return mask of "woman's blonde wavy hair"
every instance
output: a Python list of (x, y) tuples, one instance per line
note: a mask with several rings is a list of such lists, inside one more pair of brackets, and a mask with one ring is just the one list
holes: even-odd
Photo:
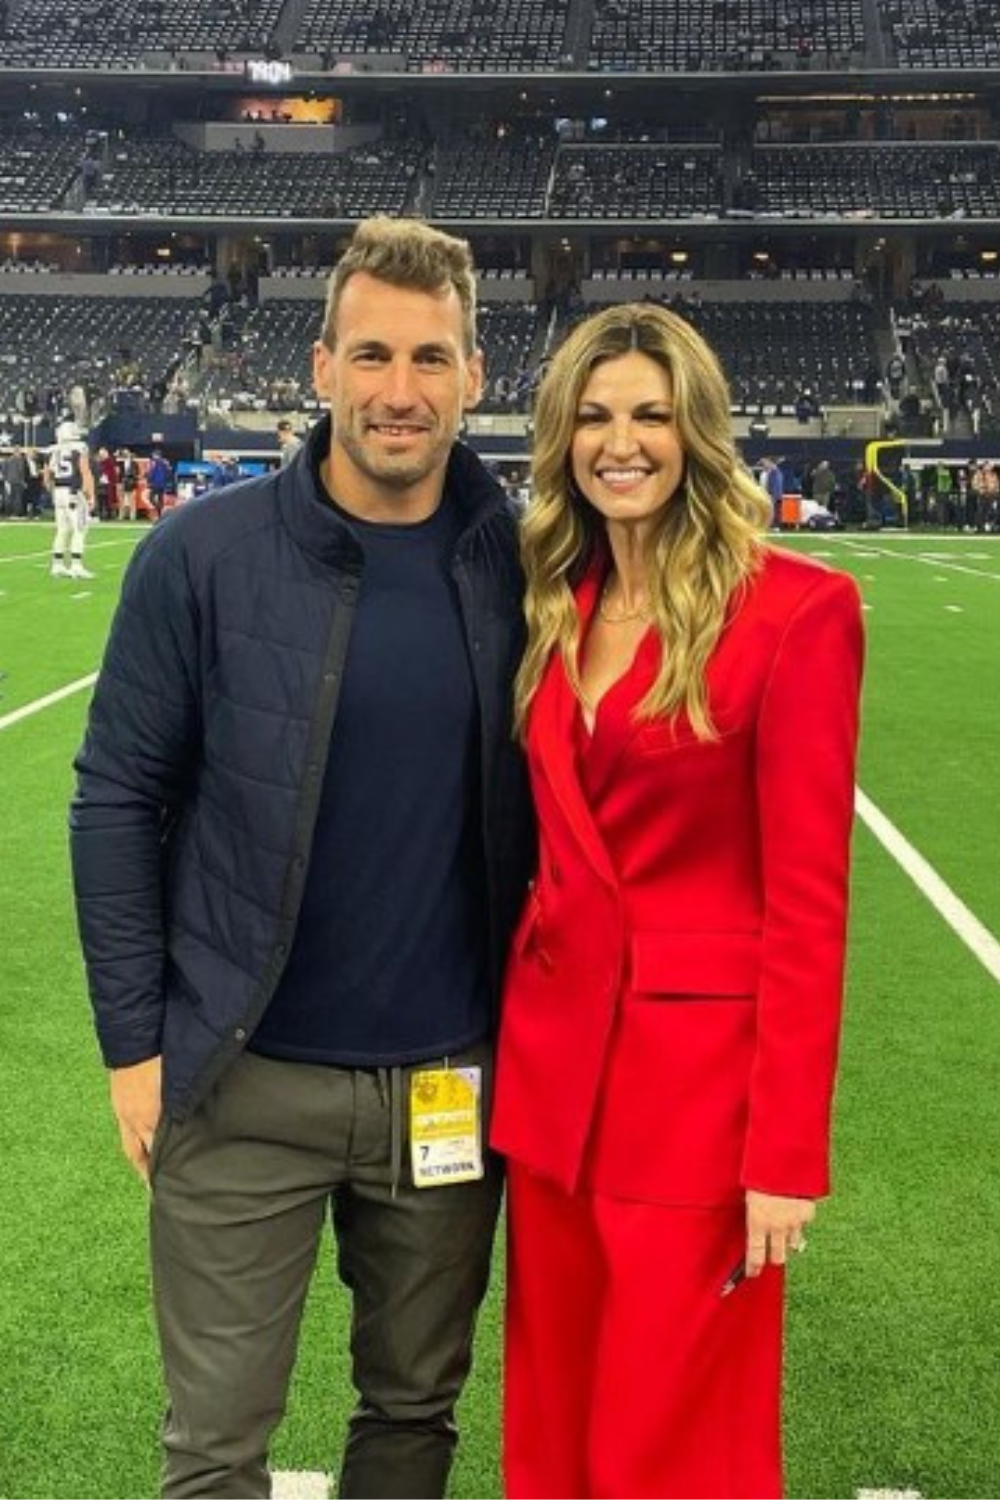
[(577, 326), (556, 352), (541, 383), (536, 404), (531, 498), (522, 526), (522, 554), (526, 575), (527, 648), (515, 682), (515, 727), (523, 738), (529, 708), (552, 651), (559, 650), (576, 696), (584, 702), (577, 664), (579, 626), (572, 590), (591, 565), (606, 566), (609, 557), (604, 522), (572, 480), (571, 449), (582, 393), (596, 365), (636, 351), (643, 352), (669, 373), (674, 419), (686, 461), (684, 482), (657, 518), (648, 540), (647, 565), (650, 604), (664, 648), (657, 678), (636, 711), (641, 718), (674, 717), (684, 709), (699, 739), (716, 738), (708, 703), (706, 668), (724, 627), (730, 602), (759, 566), (771, 504), (739, 459), (731, 432), (729, 388), (714, 353), (689, 323), (656, 303), (609, 306)]

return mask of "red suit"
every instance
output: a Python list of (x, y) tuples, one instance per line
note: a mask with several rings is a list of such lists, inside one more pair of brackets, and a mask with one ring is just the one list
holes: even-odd
[[(857, 591), (851, 579), (786, 552), (768, 550), (762, 569), (733, 608), (706, 675), (717, 741), (699, 742), (684, 714), (676, 724), (632, 718), (659, 665), (659, 637), (648, 631), (630, 668), (604, 696), (589, 735), (559, 658), (550, 661), (531, 710), (527, 747), (540, 827), (540, 866), (510, 961), (500, 1042), (492, 1143), (510, 1158), (510, 1257), (505, 1447), (508, 1493), (514, 1496), (768, 1496), (780, 1494), (781, 1273), (770, 1269), (723, 1300), (720, 1287), (744, 1251), (744, 1190), (813, 1198), (827, 1192), (829, 1125), (840, 1016), (862, 635)], [(599, 580), (590, 575), (576, 596), (584, 627), (595, 604)]]

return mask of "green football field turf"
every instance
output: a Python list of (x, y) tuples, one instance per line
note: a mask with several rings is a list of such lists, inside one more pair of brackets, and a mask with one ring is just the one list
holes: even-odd
[[(787, 1402), (788, 1489), (792, 1496), (851, 1496), (861, 1488), (912, 1489), (930, 1497), (985, 1497), (1000, 1494), (1000, 1330), (996, 1291), (1000, 1254), (1000, 986), (862, 823), (857, 828), (847, 1015), (838, 1109), (836, 1188), (791, 1276)], [(14, 713), (95, 672), (125, 563), (142, 528), (103, 526), (90, 535), (91, 583), (47, 576), (47, 525), (0, 525), (0, 929), (5, 937), (0, 995), (0, 1267), (0, 1497), (151, 1497), (157, 1485), (156, 1430), (162, 1393), (148, 1307), (144, 1191), (120, 1157), (90, 1023), (70, 898), (65, 831), (71, 756), (82, 734), (86, 688), (16, 720)], [(860, 787), (994, 938), (1000, 930), (1000, 538), (872, 536), (789, 537), (788, 546), (822, 555), (858, 578), (865, 598), (869, 645)], [(350, 1398), (344, 1359), (345, 1305), (326, 1249), (309, 1306), (291, 1406), (272, 1456), (276, 1469), (333, 1470)], [(480, 1325), (476, 1368), (462, 1406), (462, 1443), (451, 1492), (465, 1497), (500, 1495), (497, 1455), (502, 1264), (498, 1251), (496, 1279)]]

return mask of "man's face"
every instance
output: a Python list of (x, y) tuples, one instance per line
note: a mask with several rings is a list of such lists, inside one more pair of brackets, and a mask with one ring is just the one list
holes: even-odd
[(318, 396), (330, 403), (333, 429), (329, 478), (336, 497), (348, 505), (387, 502), (396, 506), (441, 478), (465, 409), (477, 404), (482, 388), (482, 357), (478, 351), (470, 357), (464, 353), (461, 302), (453, 287), (443, 296), (395, 286), (359, 271), (345, 285), (338, 309), (333, 350), (320, 341), (314, 347), (314, 378)]

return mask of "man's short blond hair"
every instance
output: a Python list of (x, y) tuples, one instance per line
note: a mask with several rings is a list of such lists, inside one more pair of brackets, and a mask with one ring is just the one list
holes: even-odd
[(376, 216), (360, 221), (347, 248), (330, 277), (321, 340), (331, 349), (335, 347), (337, 314), (344, 288), (352, 275), (363, 272), (390, 285), (444, 296), (453, 287), (461, 303), (465, 355), (471, 355), (477, 347), (476, 324), (476, 281), (471, 247), (466, 240), (439, 231), (422, 220)]

